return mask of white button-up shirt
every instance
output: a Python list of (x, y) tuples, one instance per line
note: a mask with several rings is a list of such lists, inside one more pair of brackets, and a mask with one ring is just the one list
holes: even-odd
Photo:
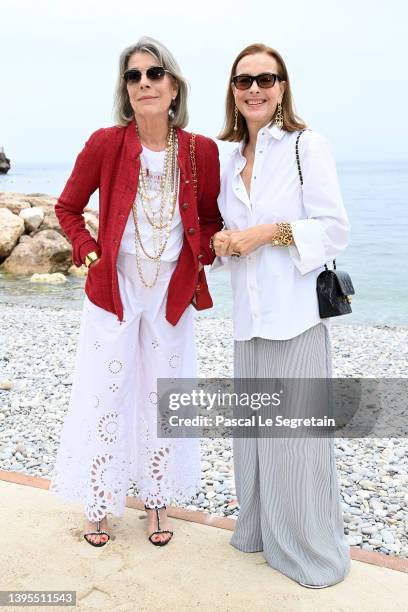
[(250, 254), (239, 258), (216, 257), (211, 270), (226, 266), (230, 268), (233, 297), (234, 336), (236, 340), (246, 340), (256, 337), (271, 339), (288, 339), (296, 336), (321, 321), (329, 328), (331, 319), (321, 319), (319, 315), (316, 287), (317, 276), (348, 244), (350, 227), (340, 191), (334, 158), (327, 140), (316, 132), (307, 130), (300, 136), (299, 153), (303, 182), (302, 189), (296, 163), (295, 144), (298, 132), (287, 132), (274, 125), (262, 128), (258, 133), (249, 198), (241, 176), (246, 160), (242, 153), (243, 143), (234, 151), (223, 173), (218, 204), (227, 229), (242, 230), (258, 225), (290, 221), (295, 244), (288, 247), (267, 245), (261, 246)]

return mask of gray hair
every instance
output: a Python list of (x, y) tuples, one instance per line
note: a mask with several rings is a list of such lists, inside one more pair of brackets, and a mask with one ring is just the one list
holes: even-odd
[(114, 98), (114, 119), (116, 124), (122, 126), (127, 126), (130, 121), (134, 118), (134, 112), (130, 103), (125, 81), (123, 77), (124, 73), (127, 68), (129, 59), (135, 52), (146, 52), (152, 55), (162, 67), (169, 71), (170, 75), (174, 78), (178, 85), (178, 93), (175, 100), (174, 113), (172, 120), (172, 124), (176, 127), (183, 128), (187, 125), (188, 121), (187, 99), (188, 95), (188, 83), (182, 74), (179, 66), (176, 60), (169, 50), (161, 42), (149, 37), (141, 37), (137, 43), (124, 49), (120, 56), (119, 63), (119, 71)]

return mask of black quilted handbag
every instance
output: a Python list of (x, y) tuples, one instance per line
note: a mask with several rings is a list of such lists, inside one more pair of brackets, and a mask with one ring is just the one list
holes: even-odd
[[(335, 260), (333, 260), (333, 270), (329, 269), (325, 263), (325, 270), (318, 275), (316, 285), (320, 318), (327, 318), (351, 313), (351, 297), (355, 292), (350, 276), (347, 272), (343, 271), (337, 270)], [(296, 158), (299, 176), (301, 185), (303, 185), (303, 179), (300, 164), (298, 145), (300, 137), (304, 130), (300, 130), (296, 140)]]
[(351, 297), (355, 292), (351, 279), (348, 273), (344, 271), (340, 271), (336, 269), (336, 263), (333, 259), (333, 270), (329, 269), (325, 263), (325, 270), (318, 275), (316, 284), (319, 310), (319, 314), (321, 318), (332, 317), (351, 313)]

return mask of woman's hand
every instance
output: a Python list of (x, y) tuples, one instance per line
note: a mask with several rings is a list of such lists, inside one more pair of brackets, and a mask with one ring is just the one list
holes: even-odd
[(228, 250), (230, 239), (230, 234), (234, 232), (231, 230), (223, 230), (216, 233), (213, 237), (213, 245), (214, 251), (217, 256), (226, 256)]
[(277, 230), (277, 224), (263, 224), (239, 231), (233, 231), (229, 230), (229, 242), (226, 254), (231, 256), (234, 252), (239, 254), (242, 256), (246, 256), (261, 246), (266, 244), (270, 244)]

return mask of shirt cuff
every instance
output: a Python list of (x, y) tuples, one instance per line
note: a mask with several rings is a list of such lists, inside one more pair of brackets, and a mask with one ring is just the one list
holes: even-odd
[(227, 270), (229, 267), (229, 257), (220, 256), (216, 256), (209, 270), (210, 272), (214, 272), (218, 271), (222, 269)]
[(290, 254), (295, 265), (301, 274), (304, 275), (324, 265), (326, 258), (326, 252), (323, 239), (321, 227), (319, 221), (312, 219), (303, 219), (291, 222), (293, 238), (295, 245), (288, 246)]

